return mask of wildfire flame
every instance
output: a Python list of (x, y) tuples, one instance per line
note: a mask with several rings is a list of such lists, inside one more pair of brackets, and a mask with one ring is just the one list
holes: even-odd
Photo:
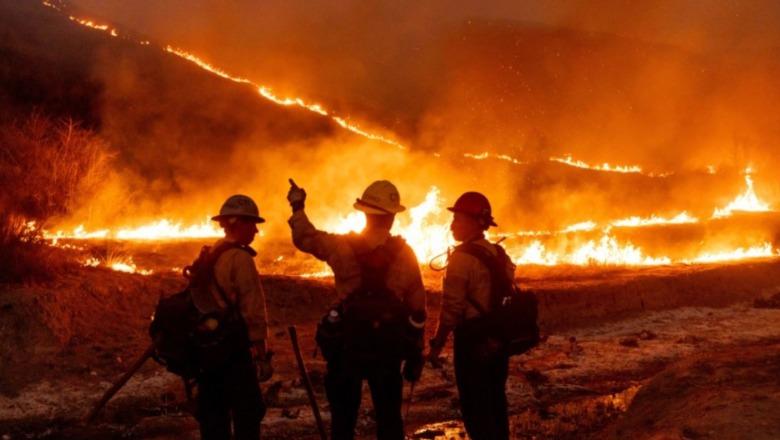
[(107, 261), (102, 261), (95, 257), (90, 257), (83, 261), (83, 265), (89, 267), (105, 267), (115, 271), (145, 275), (150, 275), (154, 273), (151, 270), (139, 269), (131, 257), (119, 258), (112, 258)]
[(641, 167), (634, 165), (628, 165), (624, 166), (620, 165), (613, 165), (606, 163), (599, 165), (591, 165), (580, 160), (573, 159), (571, 155), (566, 155), (562, 157), (553, 157), (549, 159), (552, 161), (562, 163), (571, 166), (579, 168), (602, 171), (624, 173), (642, 173), (643, 171)]
[[(564, 264), (587, 265), (591, 264), (658, 265), (673, 263), (672, 259), (664, 256), (650, 257), (632, 243), (622, 243), (610, 233), (610, 227), (638, 227), (650, 225), (696, 223), (700, 221), (685, 212), (671, 218), (652, 216), (647, 218), (631, 217), (613, 221), (603, 228), (601, 238), (588, 241), (571, 250), (559, 253), (548, 249), (539, 239), (527, 244), (507, 246), (508, 251), (518, 264), (536, 264), (547, 265)], [(449, 233), (449, 218), (443, 210), (439, 190), (433, 187), (423, 202), (409, 210), (409, 219), (399, 218), (393, 232), (404, 236), (413, 248), (420, 261), (424, 262), (446, 251), (454, 242)], [(148, 240), (217, 237), (223, 233), (210, 222), (187, 226), (166, 219), (134, 228), (104, 229), (88, 232), (82, 225), (69, 232), (43, 233), (54, 244), (60, 239), (97, 239)], [(162, 49), (224, 79), (254, 87), (258, 95), (280, 105), (298, 107), (328, 117), (338, 125), (358, 135), (400, 148), (407, 148), (397, 141), (367, 131), (328, 110), (320, 104), (307, 102), (303, 99), (277, 96), (269, 87), (258, 84), (246, 78), (235, 76), (189, 52), (165, 45)], [(714, 211), (713, 218), (727, 217), (736, 211), (766, 212), (770, 210), (769, 205), (758, 198), (754, 191), (751, 170), (745, 172), (746, 191), (725, 207)], [(675, 261), (702, 263), (777, 255), (769, 242), (757, 246), (702, 254), (691, 260)], [(584, 169), (607, 172), (641, 174), (653, 177), (662, 177), (670, 175), (647, 173), (638, 165), (617, 165), (606, 163), (593, 165), (567, 155), (560, 157), (550, 157), (550, 161)], [(365, 225), (365, 217), (359, 213), (353, 213), (345, 217), (337, 217), (325, 223), (326, 228), (337, 232), (360, 231)], [(585, 221), (567, 227), (557, 232), (529, 231), (508, 235), (514, 237), (586, 233), (597, 230), (599, 225), (592, 221)], [(116, 270), (139, 273), (150, 272), (139, 270), (131, 260), (107, 263), (92, 259), (84, 263), (90, 265), (106, 265)], [(71, 21), (116, 37), (120, 34), (114, 27), (70, 15)], [(485, 152), (478, 154), (464, 154), (466, 158), (481, 160), (493, 158), (519, 164), (523, 162), (510, 156)], [(59, 10), (63, 10), (49, 1), (44, 0), (43, 5)], [(328, 276), (324, 270), (308, 276)], [(151, 45), (148, 40), (136, 41), (141, 45)], [(707, 171), (714, 173), (716, 168), (710, 167)]]
[(662, 173), (655, 173), (645, 172), (639, 165), (615, 165), (607, 163), (599, 164), (595, 165), (589, 164), (581, 160), (574, 159), (570, 154), (560, 157), (550, 157), (550, 161), (559, 163), (578, 168), (597, 171), (632, 174), (640, 174), (651, 177), (667, 177), (674, 174), (670, 172)]
[(592, 221), (586, 221), (575, 224), (571, 225), (560, 231), (563, 233), (568, 233), (590, 231), (595, 230), (597, 226), (597, 223)]
[(380, 135), (366, 131), (357, 125), (340, 116), (336, 116), (319, 104), (307, 102), (301, 98), (280, 97), (273, 93), (271, 88), (267, 86), (258, 84), (246, 78), (234, 76), (222, 69), (212, 65), (199, 57), (186, 51), (167, 45), (165, 51), (180, 57), (195, 64), (203, 69), (233, 82), (251, 85), (256, 89), (259, 95), (277, 104), (285, 106), (296, 106), (324, 116), (326, 116), (342, 127), (354, 133), (366, 138), (382, 142), (403, 149), (407, 149), (404, 145), (396, 141)]
[(123, 227), (116, 230), (104, 229), (93, 231), (87, 231), (82, 224), (69, 231), (59, 230), (53, 233), (43, 231), (44, 238), (55, 241), (62, 239), (75, 239), (79, 240), (92, 239), (142, 240), (166, 240), (200, 238), (212, 238), (224, 236), (224, 232), (208, 219), (201, 223), (187, 226), (183, 226), (181, 222), (175, 222), (165, 219), (132, 228), (128, 227)]
[(91, 20), (79, 18), (72, 16), (67, 17), (72, 21), (76, 22), (81, 25), (97, 30), (107, 32), (113, 37), (118, 37), (118, 33), (116, 29), (109, 26), (105, 24), (99, 24)]
[(666, 218), (654, 215), (647, 218), (636, 216), (614, 221), (610, 224), (617, 227), (636, 227), (656, 225), (677, 224), (689, 224), (698, 223), (699, 219), (691, 216), (686, 212), (682, 212), (673, 218)]
[(517, 265), (540, 265), (551, 266), (560, 264), (583, 265), (617, 265), (636, 266), (667, 265), (673, 263), (669, 257), (652, 257), (645, 255), (641, 249), (630, 243), (620, 244), (616, 238), (605, 233), (599, 240), (591, 240), (569, 253), (561, 255), (547, 250), (544, 244), (537, 240), (523, 248), (518, 249), (508, 248), (508, 253), (520, 256), (514, 260)]
[(481, 160), (492, 158), (509, 162), (518, 165), (524, 164), (525, 162), (505, 154), (495, 154), (487, 152), (483, 152), (478, 154), (468, 153), (464, 153), (464, 157), (472, 159)]
[[(370, 132), (351, 122), (346, 118), (338, 116), (327, 110), (321, 104), (310, 103), (300, 98), (280, 97), (273, 93), (270, 87), (258, 84), (246, 78), (235, 76), (207, 62), (198, 56), (181, 49), (166, 45), (163, 49), (169, 53), (175, 55), (192, 63), (207, 71), (234, 82), (253, 86), (262, 97), (284, 106), (296, 106), (328, 117), (342, 127), (363, 137), (388, 144), (403, 149), (407, 149), (404, 145), (394, 140), (378, 134)], [(116, 29), (106, 24), (99, 24), (92, 20), (77, 17), (69, 15), (69, 19), (83, 26), (108, 33), (115, 38), (119, 35)], [(57, 10), (61, 9), (44, 0), (42, 3)], [(140, 45), (151, 45), (148, 40), (136, 41)]]
[(754, 258), (771, 257), (777, 255), (770, 243), (764, 243), (761, 245), (755, 246), (748, 248), (737, 248), (736, 250), (702, 254), (694, 259), (686, 262), (693, 263), (709, 263), (729, 261), (740, 260), (750, 258)]
[(731, 216), (734, 211), (759, 212), (767, 212), (771, 211), (769, 204), (759, 199), (754, 190), (754, 185), (752, 177), (752, 170), (748, 167), (745, 171), (745, 181), (746, 187), (745, 192), (739, 195), (724, 208), (715, 209), (712, 218), (721, 218)]

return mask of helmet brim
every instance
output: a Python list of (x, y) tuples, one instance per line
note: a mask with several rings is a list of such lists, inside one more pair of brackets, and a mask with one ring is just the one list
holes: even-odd
[(257, 224), (266, 222), (266, 220), (260, 216), (244, 215), (230, 214), (225, 215), (219, 215), (211, 217), (211, 221), (218, 221), (229, 218), (234, 217), (253, 220)]
[(361, 211), (368, 214), (381, 215), (393, 215), (405, 211), (406, 209), (404, 206), (399, 204), (395, 209), (387, 209), (377, 206), (371, 204), (363, 201), (361, 199), (357, 199), (353, 206), (357, 210)]
[[(457, 209), (454, 207), (447, 207), (446, 209), (451, 212), (456, 213), (456, 212), (464, 214), (476, 219), (479, 220), (480, 218), (469, 212), (466, 212), (462, 210)], [(490, 226), (496, 227), (498, 226), (495, 222), (493, 218), (491, 217), (488, 222), (489, 227)]]

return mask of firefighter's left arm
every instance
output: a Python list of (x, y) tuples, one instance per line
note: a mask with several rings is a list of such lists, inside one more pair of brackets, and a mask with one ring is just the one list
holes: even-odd
[(472, 261), (474, 257), (462, 252), (455, 252), (450, 257), (443, 283), (442, 302), (438, 325), (435, 335), (431, 342), (431, 348), (440, 351), (446, 342), (448, 336), (462, 320), (466, 309), (469, 286), (469, 280), (472, 274)]
[(268, 331), (266, 306), (265, 293), (253, 258), (244, 252), (236, 252), (233, 267), (232, 275), (237, 291), (237, 299), (240, 311), (247, 325), (250, 341), (255, 345), (262, 346), (264, 350)]

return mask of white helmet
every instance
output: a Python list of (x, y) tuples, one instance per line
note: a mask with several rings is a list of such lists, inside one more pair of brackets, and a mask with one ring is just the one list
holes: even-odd
[(403, 212), (406, 208), (400, 204), (400, 196), (396, 187), (390, 182), (386, 180), (378, 180), (369, 185), (363, 193), (362, 197), (357, 199), (353, 207), (368, 214), (374, 214), (385, 215)]
[(251, 198), (245, 195), (237, 194), (229, 197), (223, 204), (220, 210), (219, 215), (212, 217), (212, 220), (217, 221), (227, 218), (234, 217), (240, 217), (252, 219), (257, 223), (261, 223), (265, 222), (265, 219), (259, 216), (259, 211), (257, 206)]

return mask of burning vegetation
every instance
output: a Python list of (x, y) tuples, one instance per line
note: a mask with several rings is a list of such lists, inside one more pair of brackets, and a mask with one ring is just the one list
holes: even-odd
[[(585, 219), (569, 225), (557, 220), (558, 231), (526, 230), (512, 233), (506, 226), (498, 235), (506, 241), (514, 260), (519, 264), (549, 265), (657, 265), (739, 260), (745, 258), (775, 256), (774, 232), (768, 229), (761, 238), (753, 235), (745, 242), (734, 241), (732, 237), (707, 236), (708, 241), (696, 247), (668, 253), (649, 250), (616, 232), (653, 226), (655, 232), (662, 231), (664, 226), (695, 225), (707, 229), (710, 220), (702, 221), (687, 211), (707, 209), (697, 204), (689, 207), (679, 205), (680, 213), (667, 218), (658, 212), (651, 212), (645, 217), (631, 213), (623, 218), (603, 218)], [(415, 207), (409, 220), (398, 225), (396, 232), (412, 243), (422, 264), (442, 255), (452, 243), (447, 230), (447, 215), (443, 213), (444, 199), (440, 188), (432, 187), (424, 196), (424, 200)], [(135, 226), (104, 227), (88, 231), (76, 216), (65, 222), (79, 224), (70, 232), (60, 230), (44, 233), (49, 239), (68, 239), (109, 238), (123, 240), (160, 240), (190, 238), (203, 238), (219, 236), (220, 232), (207, 223), (184, 225), (178, 220), (162, 219)], [(325, 108), (297, 97), (278, 97), (269, 87), (230, 73), (185, 50), (166, 45), (161, 47), (163, 51), (181, 58), (208, 72), (231, 82), (251, 87), (263, 98), (281, 106), (294, 106), (327, 118), (361, 138), (394, 147), (407, 148), (397, 141), (368, 131)], [(634, 174), (658, 182), (674, 177), (674, 172), (648, 172), (638, 165), (592, 164), (568, 155), (548, 157), (547, 162), (596, 173)], [(771, 212), (770, 205), (755, 194), (752, 171), (749, 167), (744, 173), (745, 192), (723, 207), (714, 207), (711, 219), (726, 219), (740, 212)], [(324, 215), (324, 226), (338, 232), (361, 230), (363, 220), (358, 213), (341, 218), (335, 209)], [(461, 163), (493, 159), (505, 162), (511, 167), (519, 167), (533, 162), (504, 154), (486, 152), (479, 154), (463, 153)], [(118, 36), (120, 32), (114, 27), (71, 15), (69, 20), (89, 28)], [(433, 162), (450, 162), (457, 159), (450, 155), (442, 160), (441, 154), (435, 153), (426, 158), (411, 159)], [(123, 36), (126, 41), (144, 46), (149, 46), (149, 40)], [(440, 174), (452, 164), (434, 165), (435, 174)], [(426, 157), (424, 153), (407, 154)], [(709, 166), (707, 175), (711, 175), (713, 168)], [(50, 4), (55, 10), (62, 7)], [(276, 230), (270, 237), (278, 236)]]

